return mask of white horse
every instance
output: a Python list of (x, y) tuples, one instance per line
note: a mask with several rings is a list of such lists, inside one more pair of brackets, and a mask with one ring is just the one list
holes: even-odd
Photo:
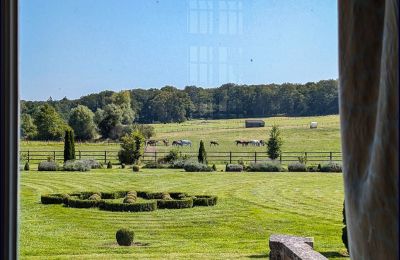
[(184, 146), (190, 146), (191, 147), (192, 146), (192, 142), (189, 140), (179, 140), (181, 141), (181, 145)]
[(256, 146), (261, 146), (262, 145), (260, 140), (251, 140), (250, 143), (251, 145)]

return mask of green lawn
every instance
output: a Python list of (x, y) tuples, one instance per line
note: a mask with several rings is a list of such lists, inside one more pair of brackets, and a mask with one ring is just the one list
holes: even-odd
[[(344, 256), (345, 248), (341, 241), (343, 191), (342, 174), (306, 173), (186, 173), (179, 170), (143, 170), (137, 174), (128, 169), (104, 169), (83, 173), (22, 171), (20, 181), (20, 259), (191, 259), (213, 259), (264, 258), (269, 254), (268, 239), (272, 233), (290, 234), (315, 237), (315, 249), (331, 259), (338, 259)], [(147, 213), (110, 212), (95, 209), (82, 209), (66, 208), (60, 205), (41, 205), (40, 194), (57, 192), (129, 190), (128, 189), (156, 191), (180, 191), (192, 194), (212, 194), (220, 197), (216, 207), (200, 207), (178, 210), (158, 210)], [(135, 230), (135, 240), (144, 244), (142, 246), (124, 247), (117, 246), (115, 240), (115, 231), (122, 227), (127, 227)]]

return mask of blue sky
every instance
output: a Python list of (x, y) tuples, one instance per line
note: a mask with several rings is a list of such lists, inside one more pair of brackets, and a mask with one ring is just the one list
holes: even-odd
[(137, 88), (159, 88), (169, 84), (181, 88), (189, 85), (215, 87), (228, 82), (243, 84), (259, 84), (291, 82), (298, 83), (337, 78), (337, 4), (334, 0), (141, 0), (20, 0), (20, 76), (21, 98), (28, 100), (47, 100), (50, 95), (54, 99), (68, 98), (73, 99), (91, 93), (107, 90), (119, 90)]

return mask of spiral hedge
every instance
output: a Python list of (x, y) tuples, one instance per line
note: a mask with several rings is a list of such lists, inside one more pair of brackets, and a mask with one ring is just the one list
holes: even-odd
[[(215, 206), (217, 202), (217, 197), (209, 195), (191, 195), (181, 192), (159, 192), (137, 191), (129, 190), (131, 191), (102, 192), (94, 191), (65, 194), (58, 193), (56, 194), (47, 194), (41, 195), (41, 204), (64, 204), (64, 206), (74, 208), (98, 208), (101, 210), (109, 211), (132, 212), (140, 212), (153, 211), (157, 209), (178, 209), (191, 208), (195, 206)], [(147, 201), (135, 201), (139, 197)], [(121, 199), (121, 202), (116, 202), (115, 199)]]

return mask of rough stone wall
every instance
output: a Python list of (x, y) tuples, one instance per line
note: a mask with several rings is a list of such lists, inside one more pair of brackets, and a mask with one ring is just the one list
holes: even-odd
[(345, 189), (346, 215), (349, 238), (350, 255), (352, 259), (399, 259), (398, 236), (399, 204), (398, 181), (399, 170), (398, 157), (398, 126), (399, 120), (398, 87), (398, 16), (399, 0), (339, 0), (339, 94), (343, 159), (343, 166)]

